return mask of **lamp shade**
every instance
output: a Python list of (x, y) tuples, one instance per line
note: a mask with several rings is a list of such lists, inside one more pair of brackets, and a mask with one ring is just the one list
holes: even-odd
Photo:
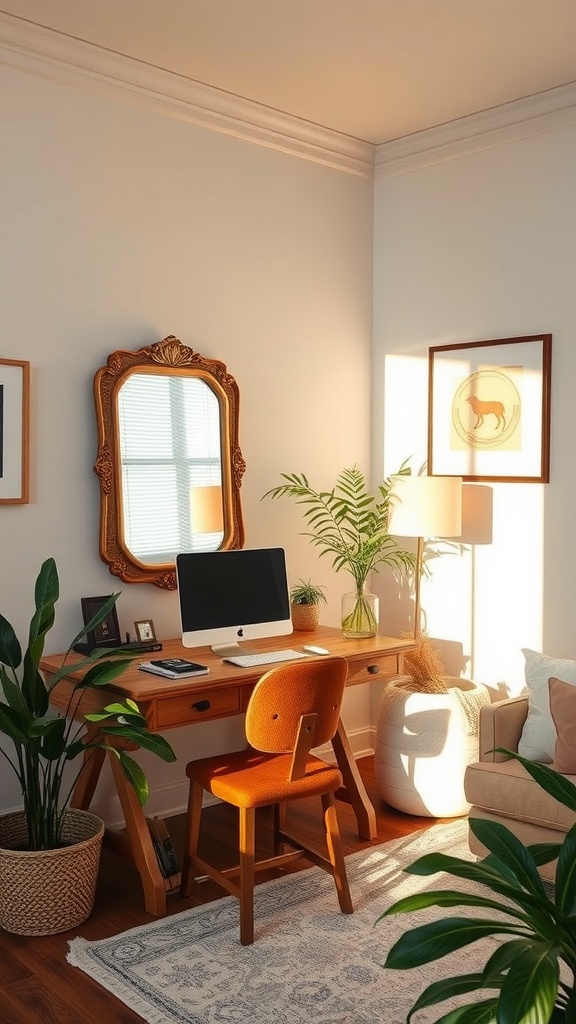
[(393, 535), (411, 537), (455, 537), (460, 535), (462, 527), (462, 479), (458, 477), (424, 476), (402, 476), (394, 476), (390, 492), (390, 508), (389, 531)]
[(223, 531), (223, 518), (222, 489), (220, 485), (194, 486), (190, 491), (191, 531), (193, 535), (198, 534), (218, 533)]

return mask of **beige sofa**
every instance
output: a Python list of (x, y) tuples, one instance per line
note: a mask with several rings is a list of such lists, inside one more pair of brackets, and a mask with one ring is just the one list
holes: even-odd
[[(482, 707), (479, 724), (479, 742), (480, 760), (467, 766), (464, 784), (466, 797), (472, 806), (468, 816), (502, 822), (525, 844), (545, 842), (561, 842), (564, 835), (576, 820), (576, 814), (544, 792), (517, 761), (499, 754), (486, 753), (494, 747), (503, 747), (516, 751), (528, 710), (528, 697), (519, 696)], [(481, 856), (487, 852), (469, 829), (469, 844), (471, 852)], [(555, 863), (541, 867), (543, 878), (554, 879)], [(576, 784), (576, 776), (568, 777)]]

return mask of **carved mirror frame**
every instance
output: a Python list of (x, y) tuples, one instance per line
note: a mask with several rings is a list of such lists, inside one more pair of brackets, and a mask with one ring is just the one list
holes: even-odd
[(123, 383), (133, 374), (141, 372), (200, 378), (211, 388), (218, 400), (220, 421), (223, 522), (223, 537), (219, 549), (242, 548), (244, 537), (240, 498), (241, 481), (246, 468), (238, 442), (239, 393), (237, 384), (224, 363), (203, 357), (171, 335), (158, 342), (133, 352), (120, 350), (114, 352), (108, 357), (106, 366), (99, 368), (94, 376), (94, 395), (98, 435), (98, 454), (94, 469), (99, 479), (101, 499), (100, 520), (100, 554), (112, 574), (129, 583), (147, 582), (168, 590), (177, 589), (175, 563), (144, 563), (128, 550), (124, 535), (122, 472), (118, 424), (118, 395)]

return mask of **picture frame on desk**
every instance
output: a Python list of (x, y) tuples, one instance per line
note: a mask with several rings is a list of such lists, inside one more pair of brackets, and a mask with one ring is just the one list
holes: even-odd
[(151, 642), (155, 642), (157, 639), (153, 622), (151, 619), (134, 621), (136, 640), (143, 643)]
[[(114, 647), (120, 646), (122, 642), (117, 611), (114, 605), (108, 615), (94, 630), (90, 630), (86, 635), (86, 641), (89, 646)], [(96, 615), (106, 602), (110, 599), (111, 595), (81, 598), (81, 604), (84, 624), (87, 624)]]

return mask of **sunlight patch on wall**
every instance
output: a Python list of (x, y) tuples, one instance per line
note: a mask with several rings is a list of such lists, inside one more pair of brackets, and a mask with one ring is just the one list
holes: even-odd
[[(469, 543), (465, 533), (461, 541), (441, 542), (433, 546), (437, 556), (429, 561), (431, 576), (422, 581), (423, 626), (430, 636), (439, 639), (447, 671), (462, 674), (493, 686), (504, 683), (511, 693), (517, 694), (524, 686), (523, 646), (542, 651), (543, 625), (543, 587), (544, 489), (540, 484), (490, 483), (465, 483), (471, 494), (492, 489), (491, 528), (480, 543)], [(387, 355), (380, 390), (384, 406), (374, 419), (382, 424), (383, 436), (374, 443), (383, 447), (385, 475), (393, 473), (408, 456), (416, 473), (426, 460), (428, 425), (428, 360), (427, 356)], [(413, 628), (413, 595), (383, 572), (374, 587), (380, 595), (383, 608), (382, 631), (395, 635)], [(402, 540), (403, 546), (409, 547), (412, 541)]]

